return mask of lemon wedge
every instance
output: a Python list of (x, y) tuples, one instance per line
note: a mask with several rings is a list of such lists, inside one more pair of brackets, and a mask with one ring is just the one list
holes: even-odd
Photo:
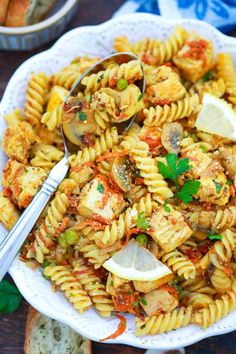
[(198, 114), (197, 119), (195, 123), (196, 128), (199, 130), (231, 139), (232, 140), (236, 140), (236, 113), (227, 102), (210, 94), (205, 93), (203, 97), (202, 106)]
[(58, 86), (55, 85), (52, 89), (50, 95), (47, 107), (47, 111), (50, 112), (52, 112), (56, 106), (58, 106), (63, 102), (64, 102), (69, 93), (70, 92), (62, 87)]
[(102, 266), (112, 273), (120, 277), (128, 280), (132, 280), (151, 281), (159, 279), (173, 273), (168, 267), (158, 260), (156, 259), (154, 255), (141, 245), (133, 239), (125, 247), (116, 253), (108, 260)]

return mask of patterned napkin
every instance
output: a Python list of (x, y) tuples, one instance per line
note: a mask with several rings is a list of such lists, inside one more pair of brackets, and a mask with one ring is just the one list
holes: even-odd
[(223, 32), (227, 32), (235, 28), (236, 28), (236, 0), (128, 0), (117, 10), (113, 16), (114, 17), (135, 12), (145, 12), (158, 14), (166, 18), (174, 19), (191, 18), (205, 21), (215, 26)]

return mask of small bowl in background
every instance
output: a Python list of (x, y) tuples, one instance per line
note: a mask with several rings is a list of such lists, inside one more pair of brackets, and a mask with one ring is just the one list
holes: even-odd
[(20, 51), (27, 50), (31, 50), (36, 48), (48, 42), (53, 40), (61, 35), (66, 26), (70, 21), (76, 12), (76, 8), (78, 4), (79, 0), (69, 0), (65, 1), (61, 0), (57, 0), (56, 4), (50, 12), (46, 19), (36, 24), (28, 26), (22, 27), (8, 27), (0, 26), (0, 50), (16, 50)]

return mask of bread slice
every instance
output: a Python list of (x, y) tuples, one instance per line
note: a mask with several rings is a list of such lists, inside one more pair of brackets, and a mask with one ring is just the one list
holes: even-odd
[(90, 340), (84, 338), (69, 327), (55, 320), (49, 318), (43, 315), (34, 309), (35, 308), (30, 307), (29, 309), (26, 326), (25, 335), (25, 341), (24, 348), (25, 354), (92, 354), (91, 344)]
[(55, 4), (56, 0), (10, 0), (9, 4), (6, 18), (5, 22), (5, 26), (10, 27), (19, 27), (31, 25), (38, 22), (44, 18)]
[(9, 3), (9, 0), (0, 0), (0, 26), (2, 26), (4, 24), (6, 16)]

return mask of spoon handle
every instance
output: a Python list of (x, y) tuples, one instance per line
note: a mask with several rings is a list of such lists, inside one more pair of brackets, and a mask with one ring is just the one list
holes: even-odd
[(10, 265), (16, 256), (20, 248), (36, 222), (40, 214), (46, 205), (50, 198), (57, 188), (62, 179), (64, 178), (68, 169), (67, 160), (64, 158), (53, 168), (48, 177), (43, 184), (41, 190), (37, 194), (6, 237), (4, 241), (0, 245), (0, 282), (8, 270)]

